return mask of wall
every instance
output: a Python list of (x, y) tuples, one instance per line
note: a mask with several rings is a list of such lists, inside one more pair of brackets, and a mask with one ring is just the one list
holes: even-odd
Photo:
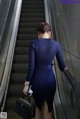
[(80, 37), (80, 6), (79, 2), (77, 5), (77, 3), (73, 4), (75, 3), (70, 3), (68, 2), (67, 4), (59, 1), (57, 0), (55, 1), (56, 5), (54, 9), (56, 10), (55, 17), (56, 27), (58, 39), (61, 44), (61, 45), (63, 49), (65, 59), (66, 63), (69, 68), (70, 72), (73, 74), (74, 78), (78, 81), (80, 81), (79, 76), (80, 78), (80, 39), (79, 41)]

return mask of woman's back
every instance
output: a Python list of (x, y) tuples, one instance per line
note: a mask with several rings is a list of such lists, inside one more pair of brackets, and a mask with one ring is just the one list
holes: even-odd
[(51, 39), (47, 39), (41, 38), (33, 42), (34, 47), (35, 55), (36, 62), (34, 63), (36, 63), (35, 66), (36, 67), (47, 66), (52, 64), (52, 59), (53, 61), (55, 54), (56, 56), (57, 49), (57, 45), (56, 41), (55, 41)]
[(33, 46), (35, 56), (33, 58), (32, 56), (32, 59), (31, 59), (33, 62), (34, 58), (35, 57), (35, 68), (39, 67), (44, 66), (52, 65), (52, 62), (55, 56), (56, 56), (60, 70), (64, 70), (65, 64), (62, 52), (60, 44), (58, 42), (51, 39), (41, 38), (40, 38), (36, 40), (31, 43), (32, 48)]

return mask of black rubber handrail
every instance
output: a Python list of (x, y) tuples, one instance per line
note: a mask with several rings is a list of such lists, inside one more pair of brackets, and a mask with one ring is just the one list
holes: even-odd
[(64, 72), (64, 73), (70, 83), (72, 87), (73, 93), (75, 97), (76, 101), (77, 111), (77, 118), (75, 119), (79, 119), (80, 117), (80, 82), (79, 82), (75, 79), (74, 78), (71, 73), (67, 70), (65, 71)]
[(64, 70), (64, 73), (68, 80), (71, 85), (72, 89), (76, 99), (78, 106), (80, 106), (80, 83), (75, 79), (74, 78), (70, 72), (68, 71), (70, 70), (66, 70), (65, 72)]
[[(4, 34), (7, 20), (10, 8), (11, 2), (11, 0), (2, 0), (0, 7), (0, 53), (2, 53), (2, 49), (5, 41), (4, 38)], [(4, 10), (3, 11), (3, 9), (4, 9)]]
[(77, 82), (76, 81), (72, 75), (69, 71), (70, 70), (65, 70), (64, 73), (67, 78), (73, 89), (74, 90), (75, 90), (75, 86), (73, 85)]

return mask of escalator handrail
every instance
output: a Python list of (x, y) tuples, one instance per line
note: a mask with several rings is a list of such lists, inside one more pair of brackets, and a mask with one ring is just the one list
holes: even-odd
[[(76, 82), (76, 78), (75, 80), (74, 78), (70, 72), (71, 71), (68, 70), (64, 71), (64, 74), (68, 80), (72, 88), (73, 92), (74, 90), (74, 93), (78, 94), (77, 93), (80, 95), (79, 90), (78, 92), (76, 91), (76, 87), (78, 87), (79, 89), (80, 85), (79, 87), (77, 80)], [(53, 24), (50, 25), (56, 24), (54, 26), (54, 32), (53, 37), (54, 35), (55, 34), (56, 34), (55, 37), (56, 40), (60, 39), (58, 37), (57, 31), (57, 27), (56, 22), (55, 15), (54, 15), (54, 19)], [(53, 4), (52, 1), (52, 0), (51, 1), (51, 6)], [(54, 14), (54, 11), (52, 6), (53, 14)], [(54, 6), (54, 8), (55, 8), (55, 7)], [(52, 19), (51, 20), (52, 22)]]
[(79, 96), (80, 98), (80, 84), (72, 75), (69, 71), (70, 70), (66, 70), (65, 72), (64, 70), (64, 73), (68, 80), (72, 88), (73, 93), (77, 102), (77, 106), (79, 106), (80, 105), (79, 101), (80, 103), (79, 99), (80, 101)]
[[(5, 98), (3, 102), (4, 103), (5, 103), (6, 97), (7, 96), (7, 92), (5, 90), (5, 89), (8, 90), (8, 87), (7, 89), (5, 88), (9, 86), (6, 85), (9, 85), (9, 78), (12, 64), (14, 51), (15, 47), (16, 40), (18, 28), (20, 17), (22, 2), (22, 0), (19, 0), (17, 7), (15, 18), (14, 24), (12, 32), (11, 39), (10, 43), (7, 57), (6, 61), (5, 68), (2, 81), (0, 88), (0, 105), (3, 99), (3, 97), (5, 97)], [(4, 109), (2, 108), (4, 104), (3, 104), (1, 108), (0, 106), (1, 109)], [(6, 94), (4, 93), (6, 92)], [(4, 96), (5, 94), (6, 96)]]
[(2, 1), (3, 0), (0, 0), (0, 6)]
[[(8, 17), (9, 9), (11, 4), (11, 1), (9, 3), (6, 2), (6, 0), (3, 2), (3, 5), (1, 4), (2, 5), (0, 9), (1, 12), (0, 12), (0, 16), (2, 16), (1, 19), (2, 22), (1, 22), (2, 27), (0, 29), (1, 32), (0, 32), (0, 43), (2, 41), (2, 35), (3, 35), (4, 29), (5, 28), (6, 22), (7, 21), (7, 17)], [(3, 12), (2, 14), (2, 12), (4, 8), (3, 7), (5, 7), (5, 4), (8, 4), (6, 9), (6, 13)], [(2, 2), (2, 1), (1, 1)], [(6, 3), (5, 2), (6, 2)], [(3, 15), (3, 16), (2, 15)], [(4, 16), (5, 15), (5, 16)]]
[(64, 74), (67, 78), (73, 90), (74, 90), (74, 85), (73, 80), (76, 84), (76, 81), (72, 75), (69, 70), (65, 70), (64, 73)]

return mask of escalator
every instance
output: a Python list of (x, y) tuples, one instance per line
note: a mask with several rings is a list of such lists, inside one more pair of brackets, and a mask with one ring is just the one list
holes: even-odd
[(12, 67), (10, 78), (8, 91), (4, 111), (7, 112), (8, 119), (20, 119), (20, 117), (18, 117), (18, 116), (15, 112), (15, 106), (16, 100), (17, 98), (21, 97), (22, 93), (23, 86), (24, 82), (26, 79), (27, 72), (28, 60), (28, 51), (29, 43), (33, 40), (37, 38), (36, 29), (39, 23), (45, 21), (44, 8), (44, 1), (42, 0), (23, 0), (22, 6), (20, 19), (18, 31), (16, 42), (15, 50), (14, 55)]

